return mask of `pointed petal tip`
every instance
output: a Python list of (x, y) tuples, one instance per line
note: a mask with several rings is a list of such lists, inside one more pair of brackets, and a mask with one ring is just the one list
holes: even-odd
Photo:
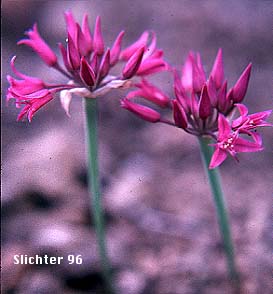
[(252, 63), (249, 63), (247, 67), (246, 67), (233, 87), (232, 98), (235, 103), (242, 102), (246, 94), (248, 86), (251, 73), (252, 65)]
[(212, 113), (212, 109), (211, 102), (209, 97), (207, 85), (205, 84), (202, 89), (201, 95), (200, 98), (198, 108), (199, 110), (199, 114), (200, 118), (204, 120), (208, 118)]
[(211, 75), (215, 83), (216, 88), (219, 89), (221, 86), (224, 79), (224, 70), (223, 59), (222, 48), (219, 48), (211, 71)]
[(223, 49), (220, 47), (217, 52), (217, 56), (218, 56), (222, 57), (223, 53)]
[(223, 163), (223, 162), (227, 157), (227, 153), (219, 148), (220, 147), (216, 147), (216, 148), (213, 154), (209, 165), (209, 169), (213, 169), (217, 167), (221, 164)]
[(130, 58), (125, 65), (123, 69), (122, 74), (125, 79), (129, 79), (136, 74), (138, 69), (139, 69), (140, 65), (141, 64), (145, 49), (145, 46), (141, 46)]

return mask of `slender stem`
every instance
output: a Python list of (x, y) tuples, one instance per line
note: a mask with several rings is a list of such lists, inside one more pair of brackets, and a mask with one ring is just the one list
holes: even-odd
[(88, 151), (88, 173), (89, 191), (91, 203), (91, 207), (93, 208), (94, 221), (97, 239), (100, 258), (101, 260), (103, 274), (105, 282), (107, 289), (108, 294), (114, 293), (111, 280), (111, 274), (110, 263), (108, 258), (106, 245), (105, 238), (105, 230), (104, 217), (101, 198), (100, 192), (99, 181), (98, 153), (97, 126), (97, 103), (96, 99), (85, 98), (85, 104), (86, 122), (87, 126), (86, 131)]
[(221, 186), (221, 182), (219, 170), (217, 168), (210, 170), (209, 165), (213, 150), (211, 146), (207, 145), (210, 143), (210, 139), (205, 137), (199, 137), (199, 141), (203, 165), (208, 177), (211, 189), (213, 196), (218, 218), (218, 221), (223, 241), (226, 258), (230, 277), (232, 281), (237, 282), (239, 278), (238, 274), (236, 270), (234, 254), (234, 249), (232, 240), (231, 235), (230, 228), (227, 211), (225, 204), (224, 197)]

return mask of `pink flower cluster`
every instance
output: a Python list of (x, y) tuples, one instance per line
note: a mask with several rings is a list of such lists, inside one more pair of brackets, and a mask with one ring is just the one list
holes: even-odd
[[(256, 127), (267, 126), (272, 126), (264, 120), (271, 114), (271, 110), (248, 115), (248, 108), (241, 103), (246, 95), (251, 71), (251, 63), (247, 66), (233, 87), (227, 90), (227, 82), (224, 77), (222, 51), (220, 48), (214, 62), (210, 75), (206, 78), (200, 55), (191, 53), (189, 54), (180, 74), (174, 69), (173, 71), (174, 79), (174, 98), (172, 99), (165, 94), (158, 88), (143, 79), (141, 83), (135, 84), (136, 90), (129, 93), (121, 102), (122, 107), (132, 112), (141, 118), (153, 123), (160, 122), (169, 124), (182, 129), (188, 133), (197, 136), (209, 136), (218, 142), (214, 144), (215, 150), (210, 163), (210, 168), (214, 168), (220, 165), (226, 158), (228, 154), (237, 159), (236, 154), (240, 152), (256, 152), (262, 150), (262, 141), (260, 136), (256, 131)], [(139, 104), (131, 100), (136, 97), (141, 97), (150, 102), (162, 108), (168, 108), (172, 111), (173, 119), (163, 118), (160, 112), (148, 106)], [(231, 118), (236, 108), (240, 114), (238, 118), (232, 121)], [(244, 135), (250, 136), (251, 140), (243, 139)]]
[[(67, 44), (65, 46), (59, 42), (59, 48), (62, 56), (62, 60), (64, 67), (61, 66), (56, 55), (40, 35), (36, 24), (26, 34), (28, 38), (18, 41), (19, 45), (23, 44), (32, 48), (47, 65), (57, 70), (69, 79), (68, 84), (49, 84), (40, 79), (26, 75), (16, 70), (14, 63), (15, 57), (11, 59), (11, 66), (14, 73), (20, 79), (16, 79), (10, 76), (7, 77), (10, 86), (7, 94), (7, 100), (14, 99), (17, 107), (24, 106), (19, 115), (18, 120), (22, 119), (26, 116), (31, 121), (35, 113), (44, 105), (53, 99), (55, 94), (59, 91), (62, 104), (68, 114), (69, 105), (73, 94), (89, 98), (94, 98), (103, 94), (113, 88), (128, 87), (133, 76), (144, 76), (167, 69), (167, 65), (163, 58), (163, 51), (156, 48), (156, 37), (154, 33), (145, 31), (137, 41), (122, 51), (121, 45), (124, 34), (124, 30), (120, 32), (111, 48), (106, 48), (101, 30), (101, 24), (100, 17), (97, 17), (93, 35), (92, 35), (89, 27), (87, 14), (84, 15), (81, 27), (75, 20), (71, 12), (66, 12), (65, 16), (67, 27)], [(117, 63), (122, 61), (126, 62), (120, 74), (114, 76), (110, 75), (110, 71)]]
[[(207, 78), (199, 53), (190, 52), (180, 72), (170, 67), (163, 59), (163, 51), (156, 48), (157, 39), (153, 32), (145, 31), (138, 40), (123, 50), (121, 45), (125, 31), (120, 31), (111, 48), (106, 48), (101, 30), (101, 22), (100, 17), (96, 18), (93, 35), (89, 29), (87, 13), (83, 18), (82, 25), (76, 22), (71, 12), (66, 12), (65, 17), (67, 28), (66, 46), (59, 42), (63, 67), (59, 62), (57, 56), (40, 35), (36, 24), (26, 34), (28, 38), (18, 41), (19, 45), (23, 44), (32, 48), (48, 66), (62, 73), (68, 80), (67, 84), (49, 84), (38, 78), (26, 75), (17, 70), (14, 64), (16, 57), (11, 58), (11, 69), (19, 79), (7, 76), (10, 85), (7, 95), (7, 100), (14, 99), (17, 107), (23, 106), (18, 116), (18, 121), (26, 117), (31, 121), (35, 113), (43, 106), (52, 100), (59, 91), (61, 104), (69, 116), (69, 107), (73, 94), (87, 98), (95, 98), (104, 94), (112, 89), (134, 87), (135, 89), (127, 94), (126, 98), (121, 99), (121, 106), (147, 121), (155, 123), (159, 122), (168, 124), (182, 129), (188, 133), (197, 136), (209, 136), (216, 141), (215, 150), (210, 163), (210, 168), (214, 168), (220, 165), (226, 158), (228, 154), (237, 159), (236, 154), (240, 152), (254, 152), (262, 150), (262, 141), (260, 136), (256, 131), (256, 127), (271, 126), (265, 121), (272, 111), (266, 111), (248, 115), (248, 109), (242, 103), (247, 91), (252, 65), (247, 66), (235, 84), (228, 90), (224, 72), (222, 49), (219, 50), (210, 73)], [(174, 77), (174, 97), (171, 98), (144, 78), (146, 75), (171, 69)], [(172, 113), (172, 119), (162, 117), (160, 112), (148, 106), (137, 103), (133, 101), (135, 97), (140, 97), (160, 108), (170, 109)], [(115, 75), (109, 73), (119, 61), (125, 63), (120, 73)], [(135, 76), (143, 77), (140, 82), (134, 84), (131, 79)], [(236, 110), (239, 111), (239, 117), (234, 120), (230, 119)]]

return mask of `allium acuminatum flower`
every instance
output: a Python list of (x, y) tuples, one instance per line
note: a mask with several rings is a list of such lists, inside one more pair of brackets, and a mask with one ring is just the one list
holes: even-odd
[[(246, 106), (241, 103), (246, 95), (251, 71), (251, 64), (248, 65), (232, 88), (227, 91), (227, 82), (224, 77), (222, 50), (219, 50), (208, 78), (206, 77), (201, 60), (200, 54), (196, 54), (190, 53), (182, 69), (181, 77), (176, 70), (173, 70), (174, 80), (174, 99), (170, 98), (159, 89), (143, 79), (141, 83), (135, 84), (136, 90), (129, 93), (121, 102), (122, 107), (132, 112), (143, 119), (154, 123), (160, 122), (175, 126), (182, 129), (190, 134), (198, 136), (209, 136), (215, 140), (217, 144), (211, 144), (216, 147), (210, 163), (210, 168), (214, 168), (220, 165), (226, 158), (228, 153), (237, 160), (236, 154), (240, 152), (255, 152), (263, 150), (261, 137), (256, 131), (256, 127), (267, 126), (272, 126), (264, 120), (271, 114), (271, 110), (248, 115), (248, 110)], [(131, 101), (136, 97), (141, 97), (150, 102), (162, 108), (168, 108), (172, 110), (173, 120), (163, 118), (159, 112), (147, 106), (141, 105)], [(240, 116), (232, 121), (232, 118), (237, 109)], [(246, 140), (244, 135), (248, 135)]]
[[(86, 13), (83, 18), (82, 27), (75, 21), (71, 12), (66, 12), (65, 16), (67, 27), (67, 32), (66, 47), (60, 42), (59, 47), (62, 57), (64, 67), (61, 66), (56, 55), (49, 46), (39, 34), (37, 24), (34, 24), (33, 29), (26, 32), (27, 38), (18, 42), (19, 45), (23, 44), (32, 48), (48, 66), (58, 71), (68, 78), (68, 84), (49, 84), (38, 78), (26, 75), (18, 71), (15, 67), (15, 56), (11, 61), (11, 67), (14, 73), (20, 80), (7, 75), (8, 81), (10, 85), (7, 95), (7, 100), (15, 99), (15, 103), (18, 108), (24, 106), (18, 116), (18, 120), (22, 120), (25, 116), (31, 121), (36, 111), (53, 99), (56, 93), (60, 91), (60, 97), (62, 105), (69, 115), (69, 105), (73, 94), (88, 98), (95, 98), (115, 88), (125, 88), (131, 85), (131, 78), (136, 75), (139, 76), (144, 76), (167, 69), (167, 65), (163, 59), (163, 51), (156, 48), (156, 37), (154, 33), (145, 31), (137, 41), (122, 51), (121, 47), (124, 31), (120, 32), (111, 48), (105, 48), (104, 41), (101, 31), (101, 24), (100, 17), (97, 17), (93, 35), (91, 34), (88, 22), (88, 17)], [(110, 70), (120, 61), (126, 62), (120, 75), (114, 76), (109, 74)]]

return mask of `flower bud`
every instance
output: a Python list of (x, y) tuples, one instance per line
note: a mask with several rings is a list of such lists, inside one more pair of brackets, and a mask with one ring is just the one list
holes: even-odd
[(149, 107), (134, 103), (129, 100), (125, 98), (121, 100), (121, 107), (122, 107), (137, 115), (138, 116), (143, 119), (150, 122), (155, 123), (159, 121), (160, 121), (160, 113), (150, 108)]
[(85, 58), (86, 57), (82, 57), (81, 59), (80, 72), (80, 76), (84, 83), (89, 87), (90, 87), (94, 86), (95, 82), (96, 79), (95, 74), (92, 68), (88, 63)]
[(144, 47), (141, 47), (133, 54), (125, 65), (123, 69), (122, 74), (125, 79), (129, 79), (135, 75), (141, 63), (144, 52)]
[(93, 42), (89, 26), (88, 21), (88, 16), (85, 12), (82, 23), (82, 32), (89, 47), (89, 50), (92, 51), (93, 49)]
[(218, 51), (217, 55), (215, 59), (213, 67), (211, 73), (211, 77), (212, 77), (214, 82), (215, 82), (216, 89), (219, 89), (221, 86), (223, 82), (224, 78), (223, 58), (222, 57), (222, 51), (221, 47)]
[(187, 119), (185, 112), (183, 108), (177, 100), (173, 100), (173, 115), (176, 126), (180, 127), (184, 129), (188, 128), (187, 127), (188, 122)]
[(250, 63), (246, 68), (239, 78), (235, 85), (234, 85), (232, 93), (232, 98), (235, 103), (239, 103), (244, 99), (247, 90), (250, 77), (252, 64)]
[(107, 50), (104, 55), (102, 59), (98, 73), (98, 82), (100, 82), (108, 73), (110, 69), (110, 49), (107, 49)]
[(111, 66), (115, 65), (117, 62), (119, 58), (121, 50), (121, 45), (122, 39), (124, 35), (125, 32), (123, 31), (121, 31), (117, 37), (111, 49), (110, 54), (110, 62)]
[(93, 46), (94, 50), (98, 55), (102, 55), (104, 52), (104, 42), (101, 30), (101, 22), (100, 17), (99, 15), (96, 19), (95, 27), (94, 31), (93, 42)]
[(212, 109), (210, 99), (208, 93), (207, 85), (205, 85), (202, 90), (200, 98), (198, 107), (199, 111), (199, 117), (204, 120), (209, 117), (212, 113)]
[(227, 82), (226, 80), (220, 89), (219, 88), (218, 97), (218, 109), (220, 112), (225, 113), (230, 103), (230, 99), (227, 98)]
[(71, 68), (75, 70), (80, 68), (80, 56), (75, 44), (72, 38), (68, 32), (67, 54), (67, 59), (69, 63)]

